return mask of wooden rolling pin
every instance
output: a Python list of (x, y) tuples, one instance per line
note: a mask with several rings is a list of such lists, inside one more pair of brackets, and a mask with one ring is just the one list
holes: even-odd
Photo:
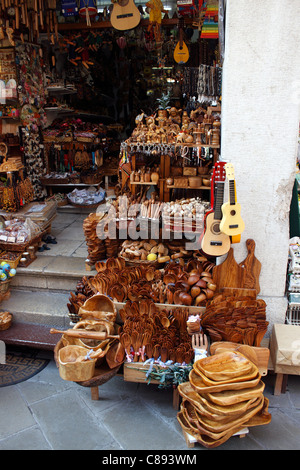
[(55, 334), (59, 333), (78, 338), (92, 339), (99, 340), (111, 339), (115, 338), (119, 338), (119, 335), (109, 335), (105, 332), (88, 331), (84, 330), (76, 329), (69, 329), (64, 331), (62, 330), (58, 330), (54, 328), (51, 328), (50, 331), (51, 334)]

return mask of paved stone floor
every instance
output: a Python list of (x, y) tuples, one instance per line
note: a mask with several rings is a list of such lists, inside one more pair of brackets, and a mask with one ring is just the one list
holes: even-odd
[[(62, 380), (54, 361), (52, 353), (41, 352), (42, 355), (49, 355), (50, 361), (47, 367), (38, 374), (24, 382), (12, 386), (0, 388), (0, 450), (100, 450), (104, 451), (131, 450), (142, 450), (146, 451), (161, 450), (186, 452), (188, 448), (176, 416), (177, 412), (172, 405), (172, 390), (162, 391), (155, 385), (140, 384), (125, 382), (122, 375), (118, 375), (99, 388), (101, 398), (97, 401), (91, 399), (90, 390), (75, 383)], [(286, 393), (279, 396), (273, 396), (274, 375), (269, 374), (263, 379), (266, 385), (264, 394), (270, 400), (269, 409), (272, 415), (271, 424), (249, 428), (248, 434), (243, 438), (235, 436), (214, 450), (300, 450), (300, 376), (290, 376)], [(50, 256), (63, 255), (73, 257), (86, 257), (86, 248), (82, 231), (82, 222), (86, 215), (82, 214), (63, 214), (59, 213), (52, 226), (52, 235), (59, 237), (59, 244), (51, 246), (51, 250), (39, 254), (39, 256)], [(207, 450), (197, 443), (194, 451)]]
[[(122, 450), (138, 450), (151, 451), (155, 450), (176, 451), (189, 451), (181, 429), (176, 417), (177, 412), (172, 405), (172, 390), (159, 390), (156, 385), (140, 384), (125, 382), (122, 375), (118, 375), (99, 388), (99, 400), (91, 400), (90, 389), (61, 379), (55, 363), (52, 359), (40, 373), (24, 382), (14, 385), (0, 388), (0, 450), (107, 450), (111, 451)], [(224, 444), (213, 450), (300, 450), (300, 376), (290, 376), (286, 393), (279, 396), (273, 396), (274, 375), (268, 375), (263, 379), (266, 385), (264, 395), (270, 400), (269, 409), (272, 419), (270, 424), (251, 428), (244, 438), (234, 436)], [(207, 450), (199, 444), (195, 444), (194, 451)]]

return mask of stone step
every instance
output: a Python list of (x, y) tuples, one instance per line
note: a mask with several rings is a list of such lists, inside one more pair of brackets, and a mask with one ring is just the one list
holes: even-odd
[(53, 292), (45, 290), (34, 291), (28, 290), (23, 290), (13, 289), (9, 299), (1, 303), (1, 311), (9, 311), (13, 316), (13, 324), (23, 323), (30, 324), (42, 325), (49, 328), (54, 327), (59, 329), (69, 328), (70, 324), (70, 319), (68, 315), (68, 310), (67, 305), (69, 297), (67, 293), (61, 292)]
[(86, 271), (85, 264), (85, 258), (65, 256), (38, 256), (36, 260), (31, 263), (28, 267), (25, 268), (17, 267), (17, 275), (12, 279), (11, 286), (12, 292), (16, 289), (34, 290), (44, 290), (68, 292), (75, 290), (78, 281), (85, 275), (95, 275), (96, 271)]

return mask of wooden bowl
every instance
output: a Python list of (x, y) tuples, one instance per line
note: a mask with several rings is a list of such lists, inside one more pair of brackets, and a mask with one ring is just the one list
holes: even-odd
[(1, 312), (0, 315), (0, 331), (2, 331), (6, 330), (10, 327), (12, 323), (12, 319), (13, 317), (11, 313), (7, 312)]
[(255, 375), (258, 371), (257, 367), (243, 355), (235, 351), (225, 351), (223, 352), (203, 359), (196, 362), (195, 366), (196, 372), (207, 378), (209, 382), (232, 381), (234, 378), (239, 380), (243, 377), (254, 374)]
[(59, 372), (60, 376), (63, 380), (72, 381), (81, 381), (88, 380), (93, 377), (95, 369), (96, 360), (92, 359), (87, 361), (80, 362), (76, 362), (76, 359), (81, 356), (85, 356), (88, 352), (88, 349), (80, 346), (73, 345), (69, 345), (64, 347), (60, 349), (58, 353), (59, 367)]

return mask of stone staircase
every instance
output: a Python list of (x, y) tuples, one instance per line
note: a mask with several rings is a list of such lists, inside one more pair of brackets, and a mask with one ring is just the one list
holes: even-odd
[(1, 303), (0, 307), (1, 311), (10, 311), (13, 315), (13, 324), (8, 330), (0, 331), (0, 339), (9, 344), (25, 345), (42, 349), (52, 349), (60, 336), (49, 333), (51, 327), (59, 329), (66, 329), (70, 327), (70, 320), (67, 305), (70, 293), (75, 291), (76, 285), (83, 275), (94, 275), (96, 271), (87, 271), (85, 265), (85, 257), (57, 255), (59, 251), (60, 241), (57, 245), (53, 245), (50, 252), (37, 253), (37, 259), (26, 268), (17, 267), (17, 275), (11, 280), (11, 294), (8, 300)]

